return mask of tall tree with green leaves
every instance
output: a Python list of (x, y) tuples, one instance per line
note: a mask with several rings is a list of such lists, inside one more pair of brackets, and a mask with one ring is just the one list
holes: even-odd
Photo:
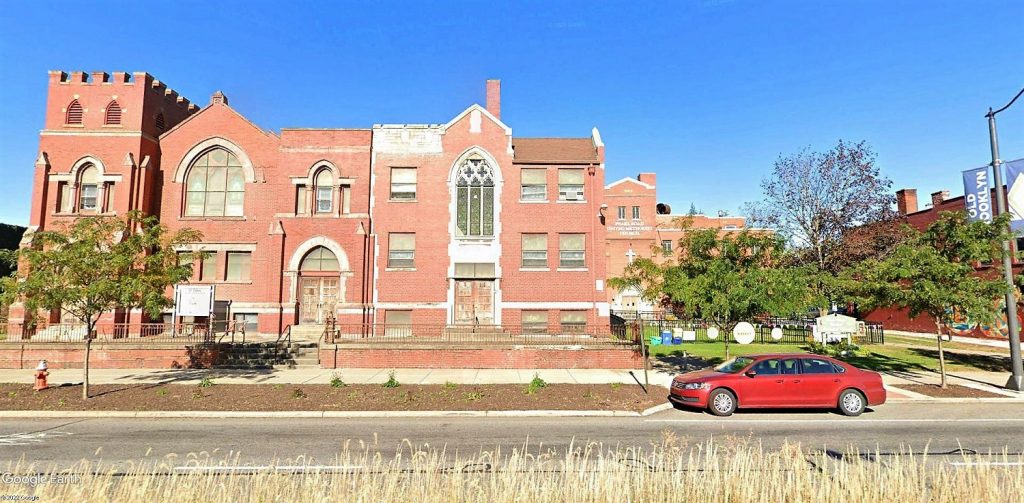
[[(867, 259), (846, 273), (852, 293), (860, 305), (868, 309), (887, 307), (905, 308), (912, 319), (924, 313), (935, 320), (941, 387), (947, 387), (943, 342), (943, 332), (959, 317), (980, 321), (992, 321), (997, 315), (1000, 296), (1005, 293), (1005, 284), (999, 271), (1000, 243), (1007, 238), (1007, 215), (1001, 215), (990, 224), (983, 222), (968, 222), (965, 212), (945, 212), (923, 232), (909, 231), (909, 237), (884, 257)], [(984, 272), (977, 272), (973, 264), (983, 261), (990, 262), (996, 267)]]
[(648, 259), (638, 259), (626, 267), (622, 277), (609, 279), (609, 285), (617, 289), (636, 288), (646, 300), (681, 305), (688, 317), (701, 319), (721, 330), (726, 347), (726, 358), (729, 358), (729, 340), (736, 325), (742, 321), (752, 321), (761, 315), (788, 315), (802, 311), (816, 301), (814, 292), (808, 285), (808, 268), (785, 265), (783, 242), (774, 235), (746, 231), (722, 234), (716, 229), (691, 229), (679, 241), (680, 252), (677, 260), (660, 264)]
[(180, 262), (175, 248), (199, 241), (202, 235), (196, 230), (186, 229), (172, 233), (154, 217), (132, 211), (123, 218), (107, 217), (82, 217), (62, 229), (35, 233), (30, 246), (18, 250), (18, 260), (23, 269), (16, 277), (3, 278), (3, 294), (9, 301), (22, 300), (28, 314), (41, 310), (61, 310), (82, 323), (86, 327), (83, 397), (89, 398), (89, 354), (97, 323), (102, 314), (117, 309), (142, 309), (154, 318), (174, 302), (164, 294), (169, 286), (186, 281), (191, 275), (191, 266)]

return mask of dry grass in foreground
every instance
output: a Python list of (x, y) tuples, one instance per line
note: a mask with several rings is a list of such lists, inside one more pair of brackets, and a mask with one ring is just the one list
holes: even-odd
[[(597, 443), (557, 453), (526, 454), (518, 450), (508, 453), (482, 451), (469, 456), (407, 448), (387, 457), (345, 447), (331, 472), (293, 462), (285, 469), (245, 468), (234, 457), (213, 462), (208, 455), (188, 455), (186, 463), (143, 461), (119, 473), (85, 461), (73, 470), (47, 473), (48, 477), (61, 476), (71, 483), (3, 484), (1, 494), (34, 496), (36, 501), (114, 502), (157, 501), (179, 502), (302, 501), (413, 501), (418, 503), (570, 501), (575, 502), (673, 501), (728, 502), (962, 502), (1009, 502), (1024, 494), (1024, 470), (1019, 456), (956, 457), (964, 466), (952, 466), (947, 459), (918, 454), (831, 457), (790, 444), (773, 451), (747, 445), (722, 446), (711, 443), (688, 447), (672, 441), (647, 449), (605, 449)], [(39, 468), (17, 462), (4, 468), (8, 473), (35, 474)]]

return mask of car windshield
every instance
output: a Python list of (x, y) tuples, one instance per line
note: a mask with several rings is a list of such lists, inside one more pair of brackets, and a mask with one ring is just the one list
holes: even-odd
[(753, 359), (745, 357), (738, 357), (730, 360), (715, 368), (715, 371), (725, 373), (735, 374), (739, 372), (753, 361)]

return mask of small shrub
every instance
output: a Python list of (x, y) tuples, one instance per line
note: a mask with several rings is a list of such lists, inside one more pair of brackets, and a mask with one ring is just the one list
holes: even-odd
[(295, 399), (302, 399), (307, 397), (307, 395), (302, 389), (298, 388), (297, 388), (293, 390), (292, 394), (292, 398)]
[(813, 341), (808, 344), (807, 349), (814, 354), (824, 355), (839, 359), (844, 359), (855, 356), (856, 357), (861, 348), (855, 344), (850, 343), (846, 341), (842, 341), (834, 343), (824, 343)]
[(157, 390), (156, 394), (159, 396), (165, 396), (168, 394), (168, 390), (166, 388), (162, 388), (158, 390)]
[(199, 389), (196, 390), (192, 392), (192, 399), (194, 400), (198, 400), (204, 397), (203, 392)]
[(622, 385), (623, 384), (616, 382), (614, 382), (610, 384), (610, 386), (612, 389), (613, 390), (618, 390)]
[(211, 378), (207, 377), (206, 377), (202, 379), (198, 385), (201, 388), (209, 388), (213, 386), (215, 384)]
[(58, 405), (59, 407), (63, 407), (67, 405), (66, 399), (62, 398), (61, 397), (58, 401)]
[(592, 391), (588, 390), (583, 393), (583, 398), (588, 399), (593, 399), (596, 397)]
[(272, 385), (274, 389), (279, 390), (284, 388), (283, 384), (277, 383)]
[(524, 391), (525, 394), (532, 395), (539, 391), (541, 389), (547, 387), (548, 383), (539, 377), (539, 375), (535, 373), (533, 378)]
[(400, 384), (397, 380), (395, 376), (395, 371), (391, 370), (389, 373), (389, 377), (387, 381), (381, 385), (385, 388), (396, 388), (400, 386)]
[(446, 381), (443, 386), (445, 390), (453, 390), (457, 388), (457, 384), (449, 381)]
[(342, 388), (348, 385), (343, 381), (341, 377), (338, 373), (333, 373), (329, 383), (331, 388)]
[(17, 397), (18, 393), (15, 391), (9, 391), (7, 394), (8, 398), (9, 398), (13, 399)]
[(480, 399), (484, 396), (482, 392), (467, 392), (469, 393), (464, 393), (464, 398), (468, 401), (475, 401)]

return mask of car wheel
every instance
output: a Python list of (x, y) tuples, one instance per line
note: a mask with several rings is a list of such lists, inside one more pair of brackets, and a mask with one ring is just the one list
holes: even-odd
[(849, 389), (842, 392), (839, 397), (838, 404), (839, 411), (845, 415), (850, 416), (859, 416), (865, 409), (866, 405), (866, 401), (864, 397), (859, 391), (853, 389)]
[(717, 416), (730, 416), (736, 409), (737, 405), (735, 395), (727, 389), (716, 389), (709, 394), (708, 403), (709, 412)]

